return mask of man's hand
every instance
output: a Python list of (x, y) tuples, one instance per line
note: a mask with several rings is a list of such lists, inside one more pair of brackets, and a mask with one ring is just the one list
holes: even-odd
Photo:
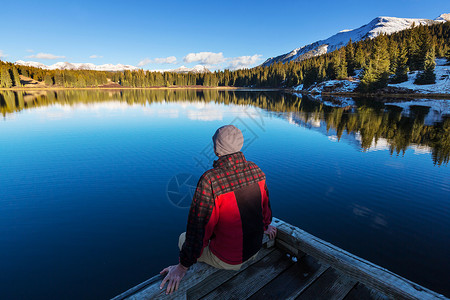
[(268, 229), (265, 231), (263, 232), (268, 235), (270, 239), (274, 239), (276, 236), (277, 232), (277, 228), (271, 225), (268, 225)]
[(160, 286), (160, 289), (163, 289), (166, 282), (168, 282), (167, 291), (166, 289), (166, 294), (171, 294), (172, 292), (177, 290), (180, 282), (185, 275), (188, 268), (185, 267), (179, 263), (178, 265), (169, 266), (161, 271), (160, 274), (163, 275), (164, 273), (168, 273), (164, 279), (163, 280)]

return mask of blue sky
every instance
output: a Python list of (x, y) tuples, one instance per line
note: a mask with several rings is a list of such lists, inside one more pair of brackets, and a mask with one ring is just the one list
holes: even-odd
[(341, 30), (357, 28), (378, 16), (385, 16), (434, 19), (443, 13), (450, 13), (450, 0), (425, 0), (336, 1), (332, 0), (314, 1), (139, 1), (44, 1), (5, 1), (0, 8), (0, 19), (4, 25), (0, 33), (0, 59), (13, 62), (19, 60), (42, 62), (48, 65), (61, 61), (77, 63), (81, 62), (139, 65), (145, 69), (171, 69), (184, 65), (189, 67), (198, 64), (204, 64), (213, 69), (245, 65), (249, 67), (259, 64), (269, 57), (285, 53), (293, 49), (330, 36)]

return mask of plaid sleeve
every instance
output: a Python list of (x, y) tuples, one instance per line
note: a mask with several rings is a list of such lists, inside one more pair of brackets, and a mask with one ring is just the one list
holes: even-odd
[(185, 243), (181, 249), (179, 259), (181, 264), (186, 267), (189, 267), (195, 263), (200, 256), (203, 248), (203, 243), (205, 236), (205, 230), (214, 208), (214, 197), (211, 182), (207, 173), (203, 174), (198, 183), (191, 205), (188, 218)]
[(264, 230), (267, 230), (269, 224), (270, 225), (272, 221), (272, 213), (269, 198), (269, 194), (268, 189), (266, 183), (264, 183), (264, 187), (263, 206), (263, 216), (264, 226)]

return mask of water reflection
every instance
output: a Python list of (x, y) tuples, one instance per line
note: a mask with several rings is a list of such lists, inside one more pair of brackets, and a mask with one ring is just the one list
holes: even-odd
[[(408, 148), (413, 149), (417, 154), (431, 152), (434, 164), (439, 165), (448, 164), (450, 153), (450, 120), (449, 116), (450, 100), (390, 101), (377, 101), (365, 98), (321, 97), (302, 96), (276, 92), (260, 91), (187, 90), (128, 90), (116, 91), (94, 90), (68, 90), (62, 91), (0, 91), (0, 111), (5, 118), (25, 109), (58, 105), (64, 108), (81, 107), (100, 109), (115, 108), (131, 105), (140, 105), (146, 110), (150, 104), (186, 101), (201, 108), (187, 111), (189, 119), (204, 120), (222, 120), (222, 111), (214, 110), (203, 104), (210, 102), (225, 104), (250, 105), (274, 112), (279, 112), (278, 116), (284, 118), (291, 123), (323, 132), (333, 141), (346, 140), (350, 143), (354, 143), (364, 151), (389, 150), (391, 154), (404, 154)], [(179, 112), (169, 108), (166, 112), (158, 111), (174, 118), (178, 118)], [(63, 117), (60, 113), (54, 112), (46, 116), (53, 118)]]
[(386, 228), (388, 227), (388, 223), (385, 216), (382, 214), (378, 213), (367, 207), (361, 205), (355, 204), (352, 205), (352, 210), (353, 214), (359, 218), (365, 219), (364, 221), (372, 227), (378, 229), (383, 227)]

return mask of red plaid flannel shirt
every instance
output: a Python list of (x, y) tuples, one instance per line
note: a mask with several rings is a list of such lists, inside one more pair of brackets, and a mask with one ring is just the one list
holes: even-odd
[(206, 233), (205, 230), (214, 209), (216, 198), (221, 195), (239, 189), (248, 185), (263, 181), (265, 192), (267, 196), (268, 213), (264, 213), (264, 230), (270, 224), (272, 217), (268, 200), (268, 192), (265, 183), (265, 175), (257, 165), (252, 162), (246, 160), (242, 152), (239, 152), (220, 157), (213, 165), (214, 168), (207, 171), (202, 175), (198, 183), (189, 212), (186, 234), (186, 240), (180, 252), (180, 262), (183, 266), (188, 267), (195, 263), (205, 247), (211, 236), (205, 236), (205, 234), (213, 235), (213, 232)]

